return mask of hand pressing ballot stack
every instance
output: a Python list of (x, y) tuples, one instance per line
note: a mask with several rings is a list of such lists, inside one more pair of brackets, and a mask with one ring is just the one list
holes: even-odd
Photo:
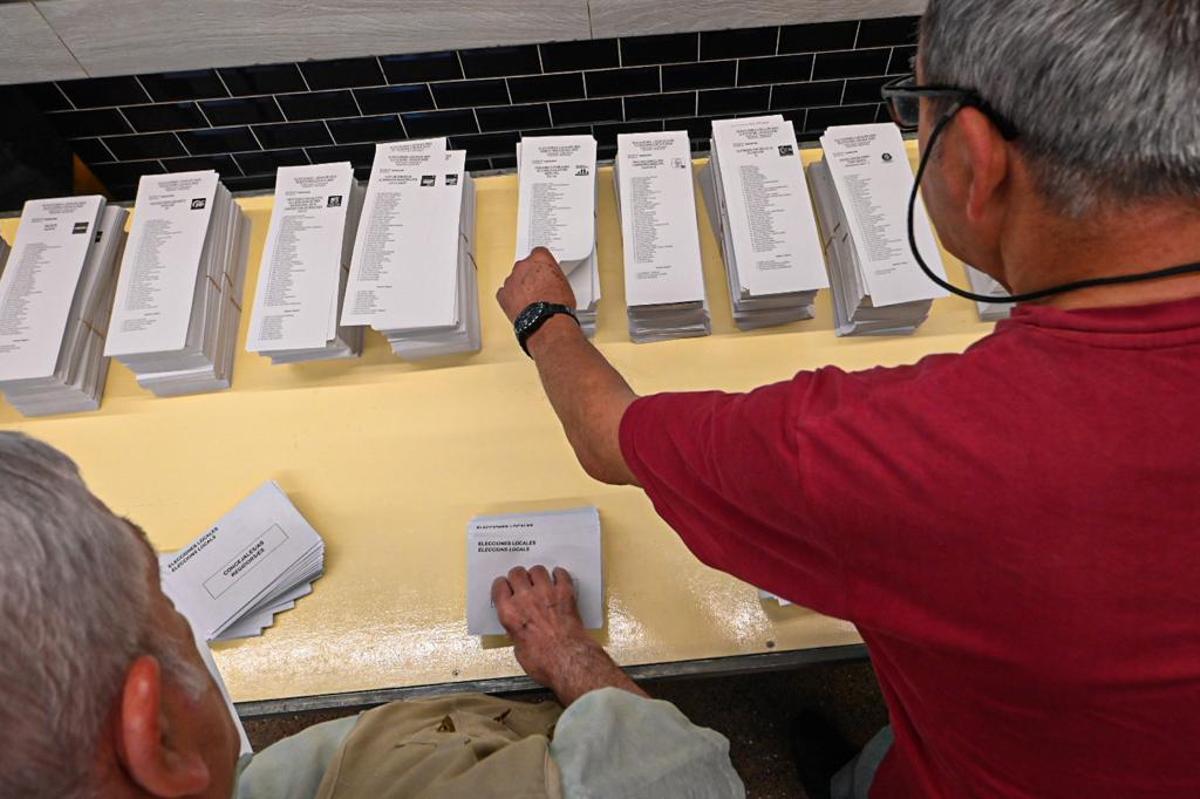
[(97, 410), (110, 363), (104, 355), (105, 338), (113, 303), (116, 263), (125, 238), (124, 227), (128, 211), (109, 204), (100, 196), (28, 201), (24, 207), (10, 263), (0, 279), (0, 390), (14, 407), (26, 417)]
[(230, 386), (241, 307), (248, 223), (215, 171), (198, 172), (143, 176), (139, 183), (132, 226), (121, 267), (105, 354), (115, 357), (134, 372), (140, 385), (163, 397), (226, 389)]
[(447, 140), (442, 138), (378, 144), (352, 258), (350, 276), (342, 311), (343, 326), (367, 325), (384, 334), (397, 356), (410, 360), (477, 351), (481, 348), (477, 271), (474, 258), (475, 197), (473, 180), (465, 170), (465, 152), (447, 150)]
[(603, 628), (603, 584), (599, 514), (595, 506), (570, 510), (477, 517), (469, 522), (467, 538), (467, 572), (468, 584), (467, 611), (468, 633), (472, 635), (496, 635), (504, 633), (491, 598), (491, 589), (496, 578), (505, 577), (513, 567), (543, 565), (551, 572), (558, 566), (566, 569), (574, 580), (577, 605), (586, 629)]
[(274, 204), (260, 267), (246, 350), (269, 356), (274, 364), (291, 363), (358, 356), (362, 353), (364, 328), (338, 326), (364, 192), (361, 183), (355, 180), (350, 162), (307, 166), (280, 167), (277, 173)]
[(815, 292), (828, 286), (817, 230), (792, 123), (775, 115), (713, 122), (710, 163), (702, 172), (702, 185), (714, 230), (719, 234), (735, 324), (743, 331), (813, 318)]
[(595, 331), (597, 310), (601, 296), (596, 249), (597, 206), (596, 157), (596, 140), (586, 135), (525, 137), (516, 146), (518, 170), (518, 205), (515, 260), (525, 259), (536, 247), (544, 247), (552, 253), (566, 275), (576, 298), (576, 316), (585, 334), (591, 337)]
[(275, 482), (266, 483), (187, 546), (173, 553), (159, 555), (162, 589), (203, 640), (226, 640), (257, 635), (273, 624), (275, 613), (293, 608), (296, 600), (312, 592), (312, 582), (323, 574), (324, 542)]
[(618, 135), (618, 150), (613, 172), (622, 231), (626, 296), (630, 336), (635, 343), (709, 334), (710, 328), (696, 215), (690, 144), (686, 131)]
[[(887, 335), (910, 334), (927, 318), (933, 300), (946, 294), (921, 272), (910, 251), (907, 232), (907, 212), (914, 179), (899, 128), (889, 123), (830, 127), (821, 140), (825, 158), (807, 169), (819, 214), (823, 241), (831, 277), (837, 335)], [(923, 204), (918, 197), (914, 220), (916, 240), (923, 256), (937, 275), (944, 277), (940, 254)]]
[[(980, 270), (968, 265), (963, 265), (965, 270), (972, 292), (986, 296), (1009, 296), (1008, 292), (1001, 283)], [(992, 322), (1007, 318), (1011, 315), (1012, 303), (994, 303), (982, 301), (976, 301), (977, 312), (981, 321)]]

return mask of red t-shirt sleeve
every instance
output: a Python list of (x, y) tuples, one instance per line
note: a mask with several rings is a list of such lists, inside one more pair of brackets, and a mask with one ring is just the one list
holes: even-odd
[(849, 618), (845, 535), (848, 510), (859, 503), (861, 486), (856, 477), (861, 441), (851, 448), (845, 445), (846, 416), (881, 387), (899, 385), (917, 376), (920, 366), (847, 373), (834, 367), (799, 374), (791, 380), (737, 395), (720, 392), (670, 393), (640, 398), (625, 412), (620, 428), (620, 447), (627, 464), (661, 515), (702, 562), (819, 612)]
[(819, 536), (796, 537), (797, 528), (812, 529), (815, 519), (798, 519), (796, 509), (804, 507), (804, 484), (797, 472), (792, 421), (795, 387), (789, 382), (763, 387), (745, 395), (718, 392), (672, 393), (640, 398), (626, 411), (620, 426), (621, 450), (628, 465), (660, 514), (702, 562), (789, 598), (797, 598), (796, 584), (803, 582), (804, 604), (831, 615), (844, 614), (841, 556), (834, 542)]

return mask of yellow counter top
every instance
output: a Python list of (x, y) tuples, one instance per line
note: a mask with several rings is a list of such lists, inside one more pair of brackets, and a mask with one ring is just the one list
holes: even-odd
[[(595, 504), (602, 514), (607, 624), (600, 638), (621, 665), (659, 663), (859, 643), (854, 627), (800, 608), (761, 603), (754, 588), (697, 563), (638, 490), (597, 485), (578, 467), (534, 372), (492, 297), (511, 267), (515, 236), (517, 178), (511, 175), (478, 179), (477, 249), (483, 331), (483, 352), (413, 366), (395, 359), (381, 336), (371, 332), (360, 360), (272, 367), (268, 359), (243, 351), (250, 309), (242, 317), (232, 391), (162, 400), (139, 388), (130, 372), (114, 360), (101, 409), (96, 413), (28, 420), (0, 402), (0, 428), (23, 430), (64, 450), (79, 463), (90, 486), (114, 511), (137, 520), (161, 550), (182, 546), (267, 479), (275, 479), (326, 540), (326, 576), (262, 637), (216, 646), (216, 658), (234, 699), (239, 702), (507, 677), (521, 673), (508, 646), (467, 636), (465, 617), (465, 528), (474, 514)], [(992, 329), (979, 321), (973, 303), (953, 297), (937, 301), (930, 319), (912, 337), (836, 339), (827, 291), (819, 295), (816, 320), (744, 334), (733, 326), (717, 242), (702, 208), (698, 207), (713, 336), (637, 346), (627, 339), (620, 237), (610, 168), (600, 169), (599, 254), (603, 295), (596, 343), (639, 393), (706, 388), (744, 390), (828, 363), (852, 369), (911, 362), (929, 353), (960, 351)], [(245, 296), (252, 297), (273, 198), (240, 198), (253, 226)], [(4, 220), (0, 230), (12, 242), (17, 220)], [(951, 279), (962, 279), (959, 265), (947, 258)]]

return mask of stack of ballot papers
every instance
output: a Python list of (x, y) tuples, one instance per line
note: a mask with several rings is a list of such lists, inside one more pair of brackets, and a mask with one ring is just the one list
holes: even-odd
[(215, 171), (197, 172), (143, 176), (139, 183), (132, 226), (121, 267), (105, 354), (115, 357), (134, 372), (140, 385), (163, 397), (225, 389), (230, 386), (241, 310), (248, 223)]
[(323, 573), (324, 542), (275, 482), (267, 482), (188, 545), (173, 553), (160, 555), (161, 586), (178, 611), (189, 619), (197, 635), (205, 641), (233, 639), (257, 635), (274, 623), (274, 614), (293, 608), (298, 599), (312, 592), (312, 583)]
[(465, 169), (465, 151), (450, 151), (444, 138), (378, 144), (354, 248), (341, 319), (344, 326), (369, 325), (387, 338), (395, 355), (411, 360), (478, 351), (481, 346), (477, 273), (474, 255), (475, 199), (474, 182)]
[(596, 248), (597, 208), (596, 140), (588, 135), (525, 137), (516, 146), (518, 170), (518, 206), (515, 261), (525, 259), (536, 247), (544, 247), (552, 253), (566, 275), (576, 298), (576, 316), (586, 335), (594, 335), (598, 306), (601, 296)]
[(116, 263), (125, 238), (124, 227), (128, 212), (95, 196), (28, 201), (24, 207), (10, 264), (0, 279), (0, 390), (14, 407), (26, 417), (97, 410), (110, 362), (104, 355), (105, 338), (113, 303)]
[[(1006, 296), (1010, 293), (995, 279), (983, 272), (969, 265), (963, 265), (973, 293), (986, 296)], [(986, 322), (993, 322), (1010, 317), (1013, 303), (994, 303), (983, 301), (976, 301), (977, 310), (980, 320)]]
[(750, 118), (714, 121), (712, 127), (711, 158), (702, 175), (702, 188), (713, 226), (720, 240), (735, 324), (743, 331), (812, 318), (815, 292), (828, 286), (816, 224), (792, 123), (777, 115)]
[[(914, 178), (899, 129), (892, 123), (830, 127), (821, 140), (825, 159), (809, 166), (808, 173), (819, 214), (823, 243), (831, 277), (837, 335), (910, 335), (927, 317), (934, 299), (947, 293), (927, 278), (913, 258), (907, 232), (907, 214)], [(913, 227), (921, 254), (936, 274), (945, 277), (940, 254), (924, 205), (918, 197)]]
[(632, 340), (639, 343), (683, 337), (708, 335), (711, 328), (706, 298), (696, 213), (689, 137), (686, 131), (675, 132), (620, 134), (613, 174), (621, 223), (629, 330)]
[(516, 565), (528, 568), (542, 564), (552, 573), (557, 566), (570, 572), (575, 585), (577, 605), (586, 629), (600, 629), (604, 622), (600, 519), (596, 507), (585, 507), (571, 510), (475, 517), (469, 524), (467, 535), (467, 576), (468, 580), (467, 613), (468, 632), (472, 635), (496, 635), (504, 633), (491, 599), (491, 588), (496, 578), (503, 577)]
[(200, 635), (194, 625), (190, 625), (195, 645), (207, 670), (215, 683), (222, 697), (239, 736), (239, 757), (254, 753), (243, 724), (237, 711), (207, 642)]
[(277, 172), (275, 198), (259, 272), (246, 350), (268, 356), (276, 364), (354, 357), (362, 353), (364, 328), (338, 326), (338, 318), (346, 288), (364, 191), (361, 183), (355, 180), (350, 162), (281, 168)]

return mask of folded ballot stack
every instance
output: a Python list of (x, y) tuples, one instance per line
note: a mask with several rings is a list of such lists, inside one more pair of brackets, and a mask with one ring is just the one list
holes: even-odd
[(105, 353), (118, 359), (134, 372), (140, 385), (163, 397), (225, 389), (230, 386), (242, 298), (248, 222), (214, 171), (185, 173), (142, 176), (136, 198), (136, 210), (117, 285), (116, 298)]
[(604, 627), (601, 528), (598, 509), (590, 506), (566, 510), (476, 517), (470, 521), (467, 532), (467, 613), (468, 633), (472, 635), (495, 635), (504, 633), (491, 600), (491, 588), (494, 581), (518, 566), (529, 568), (541, 564), (551, 572), (558, 567), (566, 569), (573, 578), (578, 609), (586, 630)]
[(0, 279), (0, 390), (14, 407), (27, 417), (98, 409), (109, 365), (104, 349), (115, 284), (115, 267), (124, 239), (127, 210), (106, 204), (103, 197), (92, 196), (28, 201), (24, 207), (10, 263)]
[(735, 324), (743, 331), (812, 318), (815, 293), (829, 284), (822, 262), (820, 243), (792, 123), (775, 115), (713, 122), (710, 163), (702, 173), (702, 185), (710, 215), (721, 244)]
[(630, 336), (636, 343), (709, 334), (710, 328), (697, 224), (689, 138), (686, 131), (624, 134), (618, 135), (618, 152), (613, 168), (622, 233), (626, 295)]
[[(830, 127), (821, 139), (825, 159), (809, 166), (808, 173), (817, 206), (832, 286), (837, 335), (888, 335), (911, 334), (927, 318), (933, 300), (946, 294), (922, 273), (912, 255), (907, 236), (907, 212), (914, 179), (899, 129), (891, 123)], [(914, 221), (916, 238), (921, 253), (934, 272), (944, 277), (940, 254), (923, 203), (918, 199)]]
[(350, 276), (342, 311), (343, 326), (368, 325), (385, 335), (395, 354), (410, 361), (480, 350), (481, 344), (477, 275), (473, 252), (475, 213), (474, 183), (465, 169), (465, 152), (448, 150), (445, 138), (378, 144), (351, 261)]
[[(965, 270), (972, 292), (984, 296), (1005, 296), (1009, 294), (1002, 284), (987, 274), (969, 265), (964, 265)], [(976, 305), (980, 320), (986, 322), (993, 322), (1010, 317), (1012, 308), (1012, 303), (994, 303), (983, 301), (977, 301)]]
[(259, 271), (246, 350), (269, 356), (274, 364), (303, 362), (356, 356), (362, 353), (364, 333), (363, 327), (342, 327), (337, 323), (348, 280), (352, 252), (364, 194), (362, 184), (355, 180), (350, 162), (281, 168), (277, 171), (275, 199)]
[(207, 641), (257, 636), (273, 624), (275, 614), (293, 608), (298, 599), (312, 592), (312, 583), (323, 573), (324, 542), (314, 528), (307, 522), (276, 483), (269, 481), (181, 550), (159, 555), (162, 588), (180, 613), (189, 620), (198, 638)]
[(555, 256), (567, 277), (576, 298), (576, 315), (587, 336), (594, 335), (598, 305), (601, 298), (596, 247), (597, 208), (596, 157), (596, 140), (587, 134), (566, 136), (526, 137), (516, 147), (519, 191), (515, 259), (522, 260), (536, 247), (545, 247)]

